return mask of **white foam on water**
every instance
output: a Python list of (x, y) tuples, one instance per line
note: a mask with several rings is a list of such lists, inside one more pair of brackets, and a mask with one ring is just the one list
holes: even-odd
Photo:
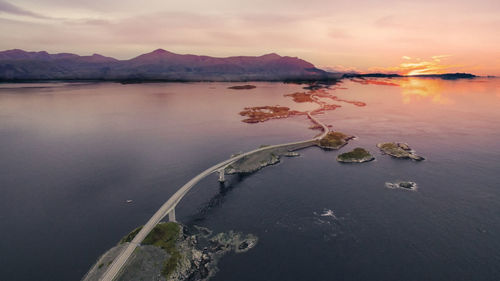
[(320, 214), (320, 216), (325, 217), (331, 217), (335, 219), (337, 219), (336, 215), (335, 215), (331, 209), (324, 209), (322, 214)]

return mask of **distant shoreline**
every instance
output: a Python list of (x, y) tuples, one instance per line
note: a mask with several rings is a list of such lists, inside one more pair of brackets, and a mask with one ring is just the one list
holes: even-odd
[(368, 74), (344, 74), (337, 78), (313, 79), (308, 78), (286, 79), (230, 79), (226, 80), (220, 79), (193, 80), (187, 79), (0, 79), (0, 84), (13, 83), (25, 84), (32, 83), (90, 83), (109, 82), (125, 84), (159, 83), (213, 83), (217, 82), (222, 83), (240, 83), (263, 82), (271, 82), (297, 84), (310, 84), (314, 83), (323, 84), (334, 84), (344, 79), (361, 78), (430, 78), (448, 80), (487, 78), (499, 78), (496, 76), (477, 76), (473, 74), (465, 73), (430, 74), (428, 75), (408, 75), (390, 74), (370, 73)]
[[(161, 49), (155, 50), (128, 60), (121, 60), (96, 54), (89, 56), (83, 56), (67, 53), (50, 54), (45, 51), (35, 52), (30, 52), (18, 49), (0, 51), (0, 83), (61, 82), (116, 82), (124, 84), (178, 82), (268, 82), (333, 84), (344, 78), (383, 78), (416, 77), (391, 73), (351, 73), (326, 71), (317, 67), (311, 63), (297, 57), (283, 56), (274, 53), (257, 56), (239, 56), (222, 58), (206, 56), (177, 54)], [(469, 79), (479, 77), (469, 73), (446, 73), (444, 74), (424, 74), (417, 77), (449, 79)]]

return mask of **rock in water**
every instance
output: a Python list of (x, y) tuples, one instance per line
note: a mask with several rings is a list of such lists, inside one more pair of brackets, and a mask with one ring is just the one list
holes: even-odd
[(319, 140), (317, 145), (322, 148), (324, 149), (333, 150), (337, 150), (344, 146), (348, 143), (348, 141), (354, 138), (353, 136), (349, 136), (343, 133), (339, 132), (328, 132), (328, 134), (320, 140)]
[(407, 181), (398, 181), (393, 183), (387, 182), (385, 183), (386, 187), (393, 189), (399, 188), (400, 189), (411, 190), (415, 190), (417, 189), (417, 185), (415, 182)]
[[(172, 222), (158, 224), (143, 242), (136, 249), (128, 262), (116, 279), (118, 281), (155, 280), (166, 281), (194, 281), (209, 280), (218, 270), (217, 266), (219, 259), (230, 252), (239, 253), (246, 252), (257, 245), (258, 238), (254, 235), (231, 231), (213, 235), (211, 230), (198, 226), (188, 227)], [(130, 239), (138, 233), (139, 227), (121, 240), (120, 244), (105, 253), (85, 276), (82, 280), (87, 281), (98, 281), (113, 261), (128, 244)]]
[(344, 153), (337, 156), (337, 161), (345, 163), (361, 163), (371, 161), (375, 159), (368, 151), (362, 148), (355, 148), (355, 149), (349, 152)]
[(421, 161), (426, 159), (418, 155), (411, 149), (409, 145), (405, 143), (390, 142), (388, 143), (381, 143), (377, 144), (377, 147), (384, 153), (396, 158), (407, 159), (411, 159), (417, 161)]
[(399, 185), (399, 187), (409, 189), (413, 189), (415, 185), (413, 182), (400, 182)]

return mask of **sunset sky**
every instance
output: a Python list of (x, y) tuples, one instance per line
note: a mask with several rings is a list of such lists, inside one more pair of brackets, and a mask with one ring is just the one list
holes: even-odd
[(333, 70), (371, 72), (377, 71), (410, 74), (455, 72), (469, 72), (481, 75), (500, 75), (500, 0), (453, 1), (449, 0), (429, 0), (411, 1), (399, 0), (377, 1), (364, 0), (352, 1), (311, 0), (307, 1), (263, 0), (244, 1), (224, 0), (187, 0), (179, 1), (157, 0), (144, 1), (120, 0), (0, 0), (0, 50), (16, 48), (33, 51), (45, 50), (51, 53), (70, 52), (85, 55), (96, 53), (121, 59), (126, 59), (160, 48), (174, 52), (216, 56), (259, 55), (275, 52), (281, 55), (297, 56), (313, 63), (318, 67)]

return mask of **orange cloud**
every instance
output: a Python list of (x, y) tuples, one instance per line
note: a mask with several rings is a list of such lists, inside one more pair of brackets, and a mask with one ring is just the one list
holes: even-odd
[(404, 75), (411, 75), (436, 74), (440, 74), (457, 71), (457, 69), (463, 67), (462, 65), (458, 65), (446, 64), (442, 63), (442, 60), (447, 58), (452, 55), (435, 55), (437, 56), (432, 56), (430, 60), (422, 60), (418, 58), (413, 59), (408, 56), (403, 56), (402, 59), (412, 62), (402, 62), (399, 66), (391, 67), (376, 67), (368, 69), (371, 72), (394, 73)]

